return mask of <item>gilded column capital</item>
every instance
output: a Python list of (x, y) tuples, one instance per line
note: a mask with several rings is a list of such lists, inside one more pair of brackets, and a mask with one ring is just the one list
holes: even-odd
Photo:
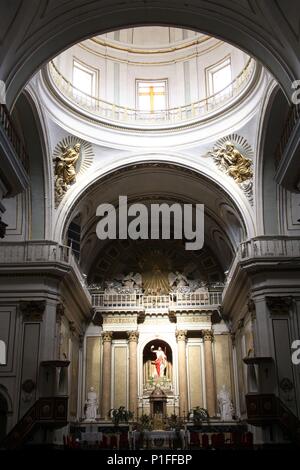
[(214, 335), (212, 330), (202, 330), (202, 336), (204, 341), (208, 341), (212, 342), (213, 340)]
[(137, 331), (128, 331), (127, 334), (129, 343), (130, 342), (137, 342), (139, 337), (139, 332)]
[(109, 331), (106, 331), (102, 332), (102, 337), (103, 343), (107, 342), (111, 342), (112, 341), (113, 333), (114, 332)]
[(20, 310), (23, 316), (23, 321), (42, 321), (42, 319), (45, 309), (46, 305), (46, 301), (24, 301), (20, 302)]
[(175, 333), (177, 341), (186, 341), (187, 331), (188, 330), (176, 330), (176, 333)]

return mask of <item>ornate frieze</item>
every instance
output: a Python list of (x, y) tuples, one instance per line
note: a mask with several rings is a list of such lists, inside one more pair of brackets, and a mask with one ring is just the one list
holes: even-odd
[(186, 315), (180, 316), (182, 315), (177, 315), (177, 322), (180, 323), (206, 323), (211, 321), (211, 320), (210, 316), (204, 315), (196, 315), (198, 316), (192, 315)]
[(45, 311), (46, 303), (45, 301), (24, 301), (20, 302), (20, 310), (23, 316), (23, 321), (42, 321), (44, 312)]
[(277, 315), (284, 314), (289, 314), (293, 304), (293, 298), (290, 296), (285, 296), (283, 297), (266, 297), (266, 300), (267, 306), (271, 314)]
[(104, 317), (103, 320), (103, 324), (107, 325), (108, 324), (136, 324), (136, 319), (134, 318), (115, 317)]

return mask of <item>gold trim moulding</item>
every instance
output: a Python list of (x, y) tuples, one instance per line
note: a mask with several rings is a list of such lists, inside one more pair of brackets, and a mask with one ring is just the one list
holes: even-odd
[(200, 44), (207, 41), (213, 37), (205, 35), (204, 36), (187, 42), (182, 43), (177, 45), (164, 47), (165, 48), (146, 49), (135, 47), (130, 47), (130, 45), (126, 46), (122, 46), (110, 40), (105, 39), (101, 39), (98, 37), (91, 38), (90, 40), (95, 43), (105, 47), (109, 47), (113, 49), (119, 50), (130, 53), (139, 54), (160, 54), (164, 53), (175, 52), (196, 45)]

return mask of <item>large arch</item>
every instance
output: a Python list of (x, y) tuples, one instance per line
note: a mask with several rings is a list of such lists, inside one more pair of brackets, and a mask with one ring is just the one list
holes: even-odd
[[(146, 161), (145, 157), (140, 155), (122, 164), (115, 164), (109, 171), (102, 169), (93, 173), (93, 180), (89, 182), (79, 182), (70, 189), (71, 193), (59, 206), (55, 227), (54, 240), (67, 245), (68, 227), (71, 221), (80, 216), (82, 227), (80, 235), (80, 266), (90, 283), (101, 283), (122, 271), (125, 263), (128, 269), (138, 271), (138, 266), (133, 267), (128, 254), (131, 250), (134, 258), (144, 251), (148, 253), (150, 246), (166, 255), (166, 263), (178, 267), (182, 247), (165, 242), (163, 247), (152, 244), (156, 242), (151, 239), (145, 248), (136, 240), (134, 246), (128, 245), (125, 252), (116, 240), (99, 240), (96, 234), (96, 227), (99, 220), (96, 216), (97, 207), (103, 203), (111, 203), (118, 210), (118, 198), (120, 194), (128, 196), (128, 204), (139, 202), (144, 204), (155, 203), (204, 204), (204, 247), (199, 253), (195, 262), (198, 267), (208, 258), (212, 259), (212, 272), (205, 271), (204, 278), (222, 281), (224, 274), (229, 268), (241, 241), (255, 236), (255, 231), (251, 206), (240, 189), (234, 189), (235, 182), (228, 181), (228, 187), (219, 181), (212, 167), (210, 174), (203, 171), (203, 165), (198, 163), (198, 168), (190, 168), (183, 156), (180, 162), (177, 154), (176, 163), (173, 158), (161, 155)], [(119, 253), (112, 264), (110, 257), (112, 251)], [(231, 230), (230, 226), (234, 220), (235, 229)], [(175, 249), (177, 258), (171, 255)], [(110, 269), (103, 269), (106, 264)]]
[(209, 168), (203, 161), (194, 163), (193, 166), (188, 162), (184, 155), (172, 154), (136, 154), (125, 157), (121, 164), (119, 161), (104, 169), (101, 168), (94, 172), (92, 178), (88, 183), (83, 179), (71, 188), (69, 193), (69, 197), (62, 201), (58, 209), (56, 220), (54, 226), (53, 239), (63, 244), (68, 222), (76, 215), (76, 207), (79, 201), (102, 181), (111, 178), (111, 176), (127, 169), (145, 165), (152, 165), (153, 167), (161, 165), (171, 166), (196, 177), (201, 178), (208, 183), (214, 188), (224, 193), (239, 216), (240, 221), (244, 228), (244, 238), (250, 238), (256, 235), (252, 209), (249, 202), (246, 197), (237, 186), (235, 182), (228, 180), (220, 182), (219, 175), (215, 172), (213, 168)]
[(262, 202), (257, 207), (257, 224), (259, 234), (266, 235), (279, 235), (281, 230), (279, 217), (278, 196), (278, 186), (275, 179), (276, 168), (278, 163), (276, 160), (276, 150), (288, 111), (288, 103), (282, 91), (276, 82), (272, 81), (269, 86), (263, 105), (261, 118), (260, 133), (258, 136), (258, 155), (255, 175), (257, 200)]
[(33, 74), (52, 57), (73, 44), (94, 35), (125, 27), (150, 24), (176, 26), (197, 30), (218, 37), (239, 47), (258, 59), (271, 71), (283, 88), (287, 96), (291, 95), (291, 81), (298, 77), (300, 70), (300, 66), (298, 58), (299, 40), (298, 32), (300, 11), (296, 11), (294, 4), (291, 0), (285, 2), (283, 11), (278, 0), (271, 2), (264, 0), (259, 2), (252, 0), (235, 1), (229, 0), (203, 1), (175, 0), (171, 2), (167, 0), (115, 0), (101, 2), (94, 0), (54, 1), (27, 2), (14, 0), (6, 3), (2, 6), (3, 42), (0, 53), (1, 69), (0, 79), (5, 81), (7, 88), (7, 102), (10, 107), (24, 86)]
[(28, 231), (32, 239), (42, 239), (47, 238), (50, 231), (51, 223), (49, 200), (51, 200), (51, 188), (49, 185), (49, 177), (48, 173), (49, 169), (47, 162), (47, 146), (45, 140), (47, 138), (46, 127), (36, 99), (25, 89), (18, 98), (13, 112), (13, 116), (15, 123), (22, 138), (25, 143), (28, 154), (28, 163), (31, 182), (30, 191), (29, 224)]

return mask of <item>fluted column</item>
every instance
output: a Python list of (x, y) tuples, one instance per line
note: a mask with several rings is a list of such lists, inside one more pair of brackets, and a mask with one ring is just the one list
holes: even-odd
[(111, 332), (102, 332), (103, 350), (103, 354), (102, 377), (102, 386), (101, 409), (101, 417), (108, 420), (108, 413), (111, 407), (111, 358), (112, 350), (111, 346), (113, 333)]
[(216, 404), (215, 389), (214, 370), (213, 363), (212, 344), (213, 338), (213, 332), (209, 330), (203, 330), (204, 350), (205, 372), (206, 393), (206, 397), (207, 409), (209, 416), (213, 417), (216, 413), (215, 404)]
[(187, 331), (177, 330), (176, 335), (178, 346), (178, 366), (179, 372), (178, 370), (179, 382), (179, 407), (180, 411), (179, 412), (181, 416), (187, 415), (188, 411), (188, 401), (187, 378), (186, 355), (186, 339)]
[(129, 410), (134, 413), (135, 417), (137, 414), (137, 345), (139, 334), (137, 331), (131, 331), (127, 333), (128, 337), (129, 347)]

